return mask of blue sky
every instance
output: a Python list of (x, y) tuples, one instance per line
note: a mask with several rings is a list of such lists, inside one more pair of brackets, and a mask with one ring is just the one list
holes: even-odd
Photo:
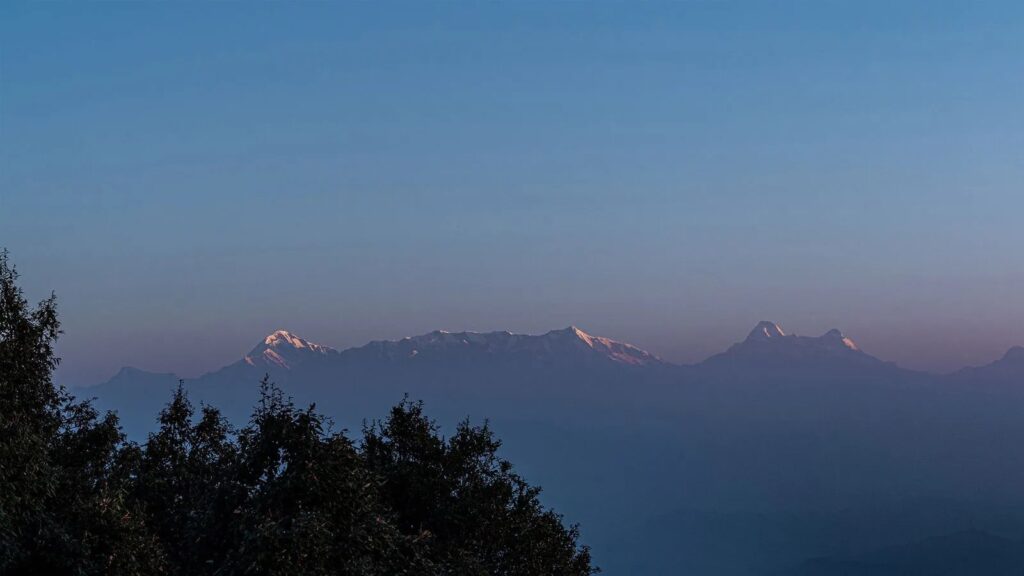
[(852, 2), (495, 3), (5, 3), (0, 10), (0, 245), (8, 247), (33, 298), (57, 290), (65, 323), (63, 380), (99, 382), (125, 364), (192, 375), (226, 364), (277, 327), (338, 347), (443, 328), (537, 332), (572, 324), (645, 347), (671, 360), (694, 361), (725, 347), (763, 318), (808, 335), (839, 326), (867, 351), (914, 368), (941, 370), (992, 360), (1024, 336), (1024, 5), (1013, 2)]

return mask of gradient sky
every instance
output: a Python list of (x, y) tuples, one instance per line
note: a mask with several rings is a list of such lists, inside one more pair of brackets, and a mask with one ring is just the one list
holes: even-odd
[(0, 245), (8, 247), (32, 299), (57, 291), (65, 327), (63, 382), (101, 382), (124, 364), (192, 376), (235, 360), (272, 329), (284, 328), (336, 348), (441, 329), (540, 331), (572, 325), (639, 345), (674, 361), (695, 361), (724, 348), (764, 318), (806, 335), (839, 326), (868, 352), (913, 368), (944, 370), (993, 360), (1013, 344), (1024, 344), (1024, 4), (1017, 2), (854, 2), (184, 4), (176, 3), (4, 3), (0, 10)]

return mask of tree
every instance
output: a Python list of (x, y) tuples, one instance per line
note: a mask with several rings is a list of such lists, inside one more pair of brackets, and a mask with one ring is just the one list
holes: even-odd
[(52, 347), (61, 331), (53, 295), (32, 309), (17, 284), (17, 272), (9, 264), (6, 250), (0, 254), (0, 574), (124, 574), (159, 573), (163, 562), (159, 549), (124, 494), (127, 477), (118, 474), (119, 450), (124, 441), (115, 416), (110, 413), (101, 418), (89, 403), (76, 403), (66, 391), (52, 384), (52, 372), (59, 362)]
[(538, 498), (541, 489), (531, 486), (514, 472), (511, 463), (497, 456), (500, 444), (488, 426), (474, 427), (464, 420), (450, 439), (441, 438), (435, 423), (424, 415), (421, 403), (413, 403), (406, 400), (393, 408), (387, 421), (364, 427), (363, 453), (368, 467), (384, 480), (384, 493), (402, 531), (428, 540), (430, 560), (440, 567), (440, 573), (455, 575), (588, 575), (596, 572), (591, 565), (589, 548), (578, 545), (578, 527), (565, 528), (559, 515), (543, 507)]
[(148, 524), (162, 544), (172, 574), (193, 575), (212, 573), (222, 562), (231, 544), (227, 537), (234, 519), (233, 511), (242, 497), (241, 487), (232, 479), (238, 458), (238, 447), (233, 441), (231, 427), (215, 408), (203, 407), (199, 421), (194, 423), (194, 409), (180, 385), (159, 417), (160, 429), (150, 436), (143, 447), (131, 447), (132, 455), (124, 458), (131, 470), (131, 495), (145, 515)]
[(239, 436), (239, 458), (235, 478), (245, 496), (239, 507), (233, 533), (234, 543), (225, 564), (227, 573), (266, 574), (329, 574), (361, 576), (431, 574), (432, 570), (422, 558), (417, 541), (401, 534), (391, 522), (392, 513), (382, 504), (377, 492), (378, 482), (365, 468), (358, 452), (344, 434), (328, 432), (323, 416), (315, 412), (313, 406), (300, 410), (265, 378), (262, 384), (262, 397), (249, 425), (241, 430)]
[(31, 308), (16, 283), (18, 274), (8, 263), (8, 254), (5, 250), (0, 253), (0, 489), (0, 566), (21, 561), (29, 552), (33, 535), (44, 529), (44, 509), (47, 498), (55, 490), (54, 477), (48, 459), (48, 450), (61, 426), (60, 406), (63, 400), (61, 392), (53, 387), (49, 378), (58, 361), (53, 350), (53, 344), (60, 332), (54, 296)]

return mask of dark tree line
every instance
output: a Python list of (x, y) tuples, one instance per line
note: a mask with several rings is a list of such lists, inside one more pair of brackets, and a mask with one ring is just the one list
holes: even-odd
[(576, 527), (565, 528), (559, 515), (539, 504), (538, 489), (527, 484), (497, 452), (500, 444), (489, 429), (463, 422), (449, 439), (442, 436), (419, 404), (402, 401), (384, 421), (365, 426), (359, 443), (331, 429), (322, 414), (296, 406), (267, 380), (249, 424), (235, 431), (215, 408), (203, 406), (198, 412), (180, 388), (159, 416), (159, 428), (142, 445), (126, 440), (113, 413), (101, 414), (53, 384), (51, 375), (58, 362), (53, 347), (60, 330), (54, 297), (30, 307), (16, 283), (17, 274), (0, 252), (0, 574), (336, 575), (508, 575), (586, 575), (594, 573), (587, 548), (579, 545)]

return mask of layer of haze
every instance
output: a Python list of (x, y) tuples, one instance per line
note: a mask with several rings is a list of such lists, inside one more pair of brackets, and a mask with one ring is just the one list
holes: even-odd
[(571, 324), (641, 346), (674, 361), (697, 361), (743, 337), (756, 320), (771, 319), (796, 332), (814, 334), (839, 326), (868, 352), (909, 367), (941, 371), (992, 360), (1024, 339), (1024, 5), (1014, 2), (848, 2), (178, 4), (4, 3), (0, 16), (0, 245), (8, 247), (32, 299), (58, 291), (64, 323), (62, 379), (72, 384), (105, 380), (122, 365), (194, 375), (232, 361), (277, 327), (339, 348), (441, 328), (538, 332)]

